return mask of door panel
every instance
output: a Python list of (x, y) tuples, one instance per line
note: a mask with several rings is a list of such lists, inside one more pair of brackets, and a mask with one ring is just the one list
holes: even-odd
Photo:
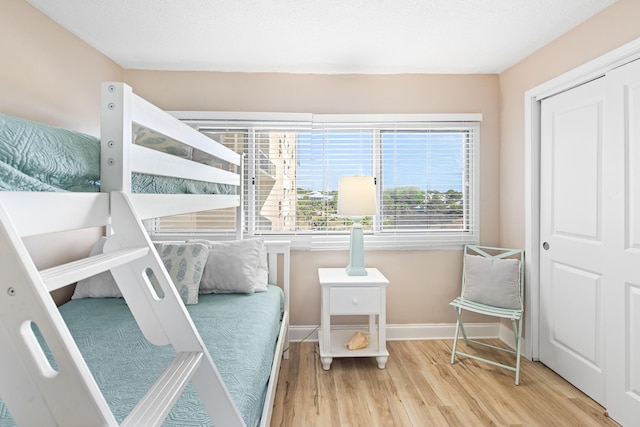
[(599, 337), (602, 336), (601, 329), (601, 306), (600, 302), (601, 276), (588, 271), (571, 266), (553, 262), (552, 267), (552, 282), (554, 286), (552, 290), (551, 300), (554, 304), (551, 321), (554, 323), (550, 329), (552, 331), (551, 344), (560, 347), (573, 359), (577, 359), (597, 370), (599, 364), (598, 359)]
[(542, 101), (541, 120), (541, 241), (546, 243), (540, 257), (540, 300), (541, 304), (540, 345), (540, 360), (597, 401), (604, 404), (605, 394), (602, 293), (606, 284), (604, 255), (603, 216), (603, 166), (602, 162), (603, 134), (604, 81), (599, 79)]
[[(629, 318), (628, 331), (628, 345), (624, 360), (626, 366), (628, 366), (627, 371), (627, 376), (629, 380), (628, 390), (623, 390), (638, 402), (640, 402), (640, 320), (640, 283), (636, 284), (626, 284), (625, 288), (625, 310), (628, 314)], [(640, 410), (637, 402), (636, 409)], [(640, 414), (639, 410), (636, 414)]]
[[(599, 154), (600, 150), (601, 104), (598, 100), (587, 99), (584, 104), (572, 105), (567, 108), (559, 107), (553, 112), (551, 128), (553, 142), (551, 157), (552, 161), (552, 184), (553, 202), (551, 209), (553, 234), (582, 238), (600, 239), (600, 205), (599, 200), (601, 192)], [(571, 93), (571, 98), (576, 97)]]
[(604, 171), (610, 178), (606, 205), (612, 219), (606, 223), (605, 233), (613, 236), (611, 247), (607, 251), (610, 282), (604, 295), (607, 338), (606, 386), (607, 400), (606, 406), (611, 417), (622, 425), (636, 425), (640, 416), (640, 61), (635, 61), (606, 74), (607, 109), (606, 114), (608, 168)]
[(627, 239), (626, 248), (632, 250), (636, 255), (640, 249), (640, 76), (636, 73), (640, 73), (640, 62), (637, 61), (612, 73), (611, 78), (618, 78), (614, 81), (623, 80), (618, 82), (623, 88), (621, 92), (624, 97), (623, 104), (623, 111), (625, 122), (622, 126), (624, 130), (622, 137), (624, 141), (626, 163), (625, 168), (625, 181), (628, 188), (626, 197), (628, 201), (625, 221), (627, 225), (625, 233)]

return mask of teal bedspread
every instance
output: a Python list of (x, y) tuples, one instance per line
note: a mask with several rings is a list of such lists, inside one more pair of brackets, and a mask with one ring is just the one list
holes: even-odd
[[(1, 114), (0, 115), (0, 191), (51, 191), (100, 192), (100, 143), (99, 139), (89, 135)], [(133, 173), (132, 180), (133, 193), (190, 194), (232, 194), (234, 190), (232, 186), (168, 177), (161, 177)], [(162, 151), (176, 155), (178, 150), (171, 145), (158, 144), (158, 138), (150, 138), (145, 134), (140, 140), (141, 145), (158, 148)]]
[[(269, 286), (269, 292), (250, 294), (222, 294), (200, 295), (198, 304), (186, 306), (247, 425), (254, 426), (259, 422), (279, 330), (283, 295), (281, 289), (275, 286)], [(60, 310), (87, 363), (117, 420), (121, 422), (171, 361), (175, 353), (170, 346), (157, 347), (150, 344), (144, 339), (123, 299), (117, 298), (73, 300), (62, 306)], [(191, 383), (185, 390), (163, 425), (174, 427), (212, 425)], [(13, 421), (4, 405), (0, 400), (0, 427), (13, 426)]]

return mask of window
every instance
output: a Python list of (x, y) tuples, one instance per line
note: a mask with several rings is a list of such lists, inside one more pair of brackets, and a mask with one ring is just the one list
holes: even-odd
[[(292, 240), (294, 247), (317, 249), (347, 249), (351, 219), (336, 216), (338, 179), (344, 175), (367, 175), (375, 177), (378, 201), (378, 215), (363, 220), (367, 248), (421, 248), (478, 242), (478, 192), (477, 188), (479, 129), (480, 114), (445, 115), (298, 115), (296, 120), (280, 120), (272, 115), (262, 120), (248, 120), (242, 117), (216, 119), (216, 113), (206, 113), (207, 117), (188, 120), (200, 131), (245, 155), (243, 231), (246, 236), (259, 236)], [(224, 212), (213, 211), (160, 220), (158, 232), (232, 233), (235, 222), (235, 209)]]

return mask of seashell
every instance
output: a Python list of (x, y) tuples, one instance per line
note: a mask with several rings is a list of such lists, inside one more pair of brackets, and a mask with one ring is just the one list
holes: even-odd
[(350, 350), (356, 350), (368, 347), (369, 337), (369, 333), (364, 333), (360, 331), (356, 331), (351, 338), (346, 344), (345, 342), (345, 347)]

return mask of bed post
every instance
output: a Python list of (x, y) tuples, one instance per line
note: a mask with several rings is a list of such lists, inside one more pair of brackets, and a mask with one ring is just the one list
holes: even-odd
[(241, 154), (240, 164), (238, 168), (240, 177), (240, 185), (238, 186), (236, 191), (239, 193), (239, 203), (237, 207), (236, 224), (236, 239), (239, 240), (243, 239), (244, 228), (244, 188), (245, 190), (244, 182), (245, 154)]
[(104, 82), (102, 86), (101, 109), (101, 154), (100, 166), (101, 176), (101, 192), (121, 191), (131, 195), (131, 174), (130, 149), (132, 138), (132, 88), (122, 83)]

